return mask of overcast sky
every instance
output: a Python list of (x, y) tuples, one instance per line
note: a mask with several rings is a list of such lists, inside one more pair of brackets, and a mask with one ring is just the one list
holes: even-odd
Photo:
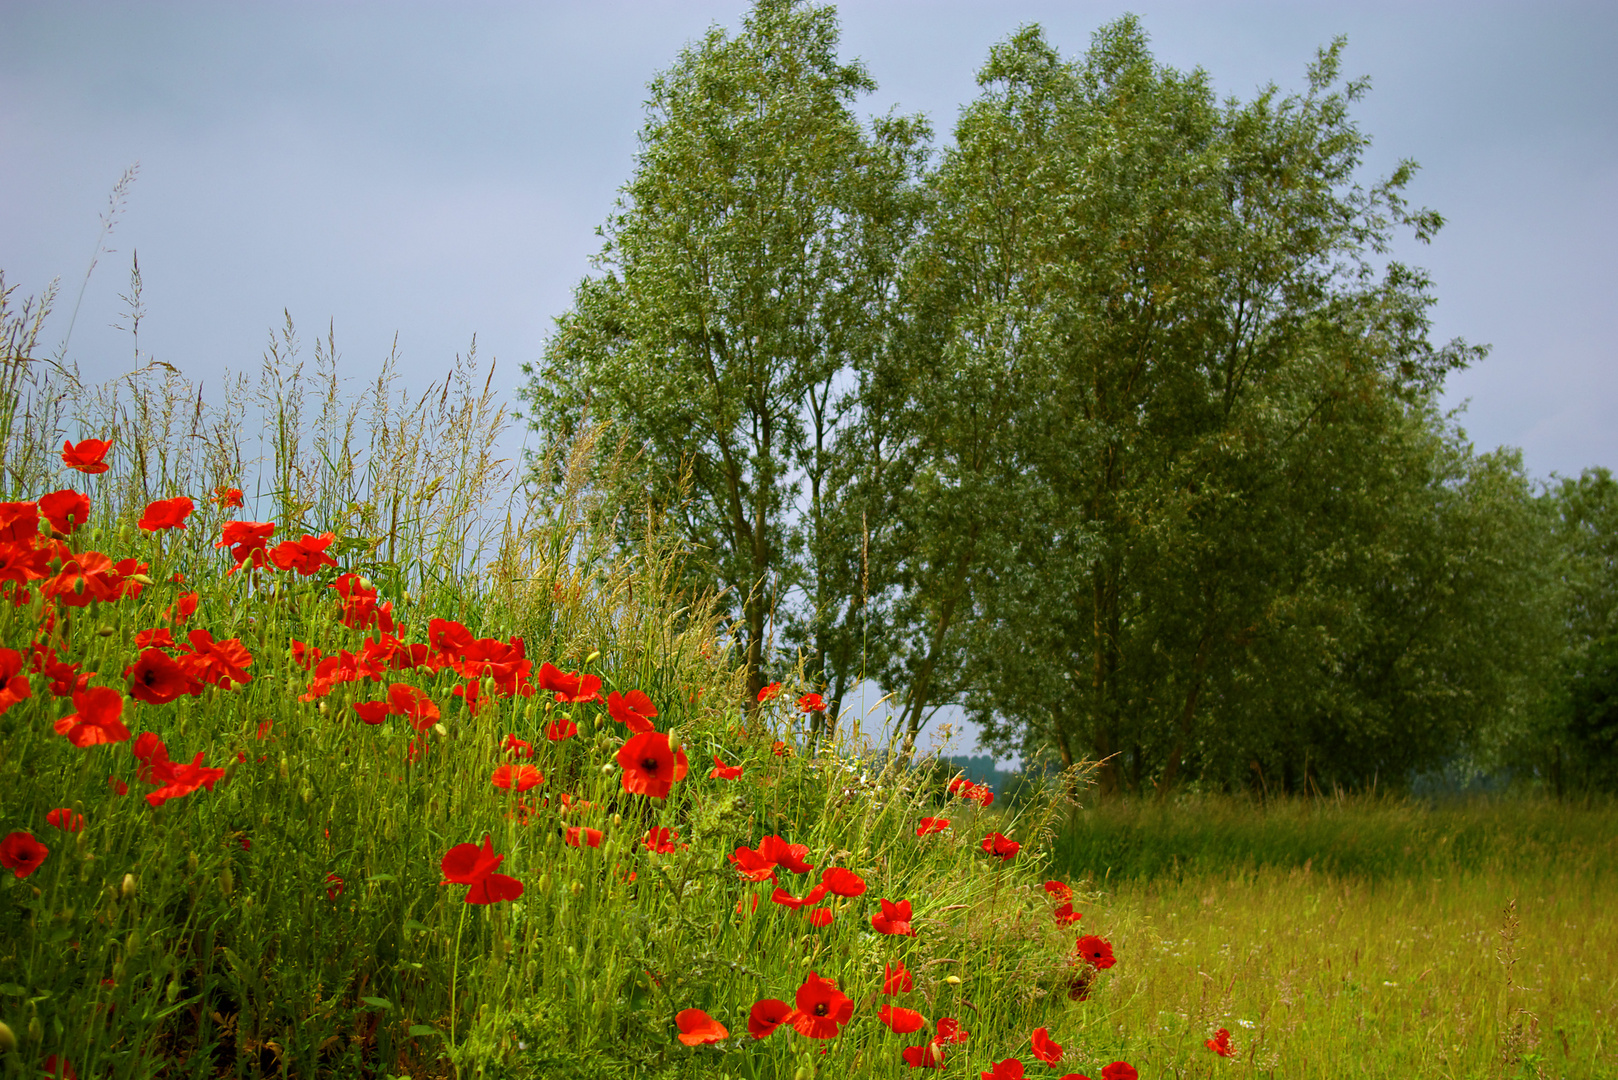
[[(130, 343), (115, 329), (132, 253), (138, 249), (147, 309), (140, 345), (197, 380), (256, 367), (270, 330), (288, 309), (308, 341), (332, 323), (347, 372), (372, 376), (397, 333), (408, 377), (424, 388), (476, 334), (480, 356), (499, 358), (496, 384), (513, 391), (600, 243), (594, 233), (632, 169), (647, 81), (712, 23), (735, 29), (745, 5), (735, 0), (504, 4), (85, 4), (0, 0), (0, 271), (25, 296), (61, 277), (66, 315), (85, 273), (111, 187), (127, 165), (141, 163), (124, 215), (86, 292), (69, 354), (92, 379), (127, 371)], [(1446, 403), (1471, 402), (1462, 422), (1479, 447), (1518, 446), (1536, 477), (1618, 463), (1618, 302), (1618, 62), (1618, 4), (1373, 3), (1047, 3), (1034, 0), (867, 0), (840, 4), (844, 56), (863, 59), (880, 86), (863, 108), (925, 113), (945, 142), (991, 43), (1037, 21), (1066, 56), (1082, 53), (1096, 27), (1130, 9), (1139, 14), (1163, 63), (1208, 71), (1219, 94), (1248, 97), (1267, 82), (1298, 90), (1317, 47), (1346, 34), (1346, 76), (1370, 75), (1374, 89), (1355, 115), (1374, 140), (1367, 181), (1409, 156), (1423, 166), (1409, 194), (1449, 220), (1431, 247), (1406, 244), (1398, 254), (1432, 271), (1439, 299), (1434, 336), (1492, 344), (1489, 360), (1450, 381)]]

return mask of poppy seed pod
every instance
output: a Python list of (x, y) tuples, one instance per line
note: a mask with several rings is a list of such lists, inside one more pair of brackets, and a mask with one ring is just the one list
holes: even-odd
[(123, 878), (121, 888), (122, 897), (128, 898), (134, 896), (138, 889), (137, 879), (133, 873), (126, 873)]
[(17, 1050), (17, 1039), (11, 1028), (0, 1020), (0, 1051), (11, 1052)]

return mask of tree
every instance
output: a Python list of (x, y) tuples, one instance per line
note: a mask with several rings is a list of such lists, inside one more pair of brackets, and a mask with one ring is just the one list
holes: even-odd
[[(833, 628), (846, 624), (847, 569), (834, 559), (835, 506), (826, 482), (835, 464), (842, 409), (839, 382), (881, 334), (897, 254), (914, 222), (907, 189), (923, 153), (927, 129), (917, 121), (887, 116), (862, 129), (850, 104), (875, 86), (861, 65), (838, 62), (835, 12), (786, 0), (758, 0), (734, 38), (715, 28), (653, 82), (636, 168), (603, 232), (600, 275), (583, 281), (524, 391), (534, 426), (558, 441), (572, 438), (586, 415), (620, 426), (638, 457), (631, 477), (658, 512), (673, 515), (690, 545), (695, 577), (725, 590), (744, 644), (750, 693), (764, 685), (770, 613), (796, 596), (808, 598), (802, 624), (815, 669), (835, 655)], [(797, 505), (807, 483), (808, 507)]]

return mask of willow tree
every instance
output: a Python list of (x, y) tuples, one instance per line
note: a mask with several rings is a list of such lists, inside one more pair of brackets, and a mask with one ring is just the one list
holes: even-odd
[(896, 255), (915, 217), (906, 207), (926, 128), (916, 121), (887, 116), (862, 126), (852, 104), (875, 87), (863, 66), (837, 60), (838, 31), (833, 9), (779, 0), (758, 0), (734, 37), (715, 27), (652, 82), (635, 171), (603, 229), (598, 275), (583, 280), (525, 388), (532, 424), (553, 439), (567, 441), (586, 417), (618, 425), (637, 454), (626, 501), (646, 499), (678, 522), (692, 551), (692, 573), (727, 596), (745, 650), (750, 692), (764, 684), (771, 613), (794, 603), (823, 613), (806, 621), (811, 646), (827, 632), (848, 576), (832, 565), (828, 484), (840, 426), (839, 376), (866, 354), (881, 331)]

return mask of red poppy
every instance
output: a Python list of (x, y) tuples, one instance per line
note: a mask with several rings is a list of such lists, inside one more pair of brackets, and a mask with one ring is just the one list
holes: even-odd
[(70, 1060), (64, 1057), (59, 1059), (55, 1053), (47, 1056), (43, 1063), (44, 1074), (47, 1080), (78, 1080), (76, 1073), (71, 1064)]
[(773, 880), (775, 876), (775, 863), (753, 849), (745, 847), (738, 847), (735, 852), (726, 857), (744, 878), (753, 881)]
[(901, 960), (896, 967), (890, 964), (885, 966), (882, 993), (886, 995), (894, 995), (899, 993), (908, 992), (913, 989), (913, 976)]
[(189, 679), (198, 684), (205, 683), (229, 689), (231, 685), (241, 686), (251, 681), (251, 676), (244, 670), (253, 663), (253, 658), (239, 639), (215, 640), (209, 631), (198, 628), (190, 631), (187, 636), (188, 648), (174, 658)]
[(777, 696), (781, 691), (782, 685), (780, 682), (773, 682), (766, 685), (759, 690), (757, 697), (758, 702), (762, 703), (770, 700)]
[(57, 808), (49, 811), (46, 816), (47, 823), (68, 832), (77, 832), (83, 830), (86, 821), (82, 814), (69, 808)]
[(912, 905), (908, 900), (897, 903), (882, 898), (880, 902), (881, 912), (871, 917), (872, 926), (880, 933), (887, 935), (914, 936), (915, 932), (911, 925), (912, 913)]
[(1020, 843), (1010, 839), (998, 832), (993, 832), (984, 837), (981, 844), (982, 850), (998, 857), (1003, 861), (1008, 861), (1017, 855), (1020, 850)]
[(803, 859), (808, 853), (808, 845), (798, 844), (790, 844), (777, 835), (765, 836), (759, 843), (758, 850), (759, 855), (782, 867), (799, 874), (807, 873), (814, 868)]
[(727, 766), (718, 755), (714, 755), (715, 766), (710, 772), (707, 777), (729, 780), (739, 779), (743, 773), (744, 766), (740, 764), (733, 766)]
[(1139, 1073), (1132, 1065), (1119, 1061), (1110, 1064), (1102, 1069), (1101, 1080), (1138, 1080)]
[(896, 1034), (908, 1034), (922, 1029), (927, 1026), (927, 1021), (921, 1013), (911, 1009), (884, 1004), (878, 1011), (878, 1019)]
[(199, 595), (196, 591), (180, 595), (176, 604), (171, 608), (165, 611), (164, 619), (170, 619), (178, 625), (186, 622), (190, 616), (198, 609)]
[(519, 793), (525, 792), (541, 784), (544, 778), (538, 769), (530, 765), (519, 765), (505, 764), (496, 768), (491, 778), (493, 785), (507, 791), (514, 789)]
[(177, 662), (158, 649), (150, 648), (142, 651), (135, 664), (124, 670), (124, 675), (131, 678), (129, 693), (138, 700), (155, 705), (169, 704), (185, 694), (196, 695), (201, 693), (201, 686), (190, 678)]
[(821, 880), (831, 893), (843, 897), (853, 898), (864, 894), (867, 889), (866, 882), (854, 871), (841, 867), (830, 867), (823, 872)]
[(111, 440), (92, 439), (82, 439), (77, 445), (69, 441), (64, 442), (62, 460), (65, 465), (88, 475), (104, 473), (110, 469), (110, 465), (103, 460), (111, 445)]
[(1070, 925), (1079, 921), (1082, 917), (1082, 913), (1076, 912), (1071, 903), (1063, 903), (1053, 910), (1053, 915), (1058, 925)]
[(1113, 967), (1116, 962), (1112, 952), (1112, 946), (1107, 940), (1095, 935), (1084, 935), (1077, 940), (1076, 951), (1089, 963), (1098, 969), (1104, 970)]
[(738, 900), (735, 909), (736, 914), (741, 915), (747, 914), (749, 910), (756, 913), (761, 898), (756, 893), (751, 895), (751, 904), (750, 909), (746, 909), (746, 899)]
[(115, 795), (121, 796), (127, 794), (128, 790), (128, 784), (119, 778), (113, 775), (109, 775), (108, 780), (108, 785)]
[(452, 847), (441, 860), (441, 870), (444, 875), (443, 884), (456, 883), (470, 886), (464, 902), (473, 904), (488, 904), (520, 898), (523, 893), (523, 884), (515, 878), (495, 872), (505, 856), (493, 853), (490, 835), (486, 834), (481, 848), (471, 843), (464, 843)]
[(1063, 1058), (1064, 1048), (1049, 1037), (1048, 1028), (1041, 1027), (1033, 1032), (1031, 1038), (1031, 1048), (1033, 1055), (1046, 1064), (1053, 1066)]
[(916, 833), (918, 837), (940, 832), (950, 827), (950, 820), (946, 818), (923, 817), (917, 827)]
[(933, 1041), (938, 1044), (958, 1043), (967, 1041), (970, 1033), (961, 1029), (959, 1022), (955, 1018), (944, 1017), (937, 1022), (935, 1034)]
[(802, 898), (795, 898), (786, 890), (777, 886), (771, 898), (774, 903), (797, 910), (807, 906), (812, 906), (819, 903), (826, 896), (828, 891), (826, 885), (822, 884), (816, 886)]
[(653, 731), (635, 735), (622, 746), (616, 756), (622, 770), (622, 788), (628, 794), (641, 794), (660, 799), (667, 798), (674, 782), (682, 780), (689, 769), (684, 747), (671, 752), (667, 734)]
[(407, 684), (394, 683), (389, 686), (390, 714), (404, 717), (417, 732), (426, 732), (441, 716), (439, 708), (424, 692)]
[(808, 1038), (827, 1039), (837, 1036), (841, 1026), (851, 1018), (854, 1002), (839, 990), (836, 980), (821, 978), (812, 970), (796, 993), (795, 1007), (787, 1019), (798, 1033)]
[(195, 507), (194, 501), (184, 495), (164, 500), (154, 501), (148, 504), (142, 516), (137, 523), (137, 527), (146, 531), (155, 531), (186, 528), (185, 518), (191, 514)]
[(799, 697), (797, 704), (799, 711), (806, 713), (824, 713), (827, 707), (821, 695), (817, 693), (805, 693)]
[(782, 1023), (788, 1020), (793, 1010), (787, 1003), (778, 999), (764, 999), (755, 1003), (750, 1010), (748, 1025), (749, 1034), (756, 1039), (762, 1039), (768, 1036)]
[(387, 701), (375, 700), (353, 703), (353, 709), (363, 722), (369, 725), (380, 725), (391, 712)]
[(155, 808), (170, 799), (184, 797), (194, 792), (200, 787), (212, 791), (214, 784), (225, 776), (226, 770), (222, 768), (207, 767), (202, 764), (203, 752), (199, 751), (191, 762), (182, 765), (168, 762), (166, 750), (162, 754), (163, 761), (149, 764), (150, 781), (162, 785), (146, 795), (146, 801)]
[(980, 1072), (981, 1080), (1024, 1080), (1025, 1074), (1025, 1068), (1020, 1059), (1008, 1058), (996, 1063), (991, 1071)]
[(565, 842), (570, 846), (577, 848), (583, 845), (593, 848), (599, 848), (605, 834), (598, 830), (586, 827), (566, 827), (564, 836)]
[(214, 490), (212, 497), (213, 501), (225, 508), (240, 508), (244, 506), (242, 489), (221, 485)]
[(304, 535), (300, 540), (283, 542), (267, 552), (271, 562), (282, 571), (295, 571), (302, 576), (311, 576), (325, 566), (337, 567), (337, 561), (326, 554), (326, 550), (335, 540), (334, 532), (328, 531), (316, 536)]
[(549, 741), (561, 741), (575, 736), (579, 730), (576, 723), (566, 716), (562, 716), (545, 727), (545, 735)]
[(599, 689), (602, 681), (598, 676), (577, 672), (563, 673), (550, 662), (542, 664), (537, 684), (540, 689), (553, 691), (557, 703), (587, 703), (599, 700)]
[(56, 733), (65, 735), (70, 743), (81, 748), (102, 744), (127, 741), (131, 732), (119, 721), (124, 705), (124, 696), (115, 689), (107, 687), (94, 687), (72, 692), (73, 703), (77, 711), (56, 721), (54, 727)]
[(788, 757), (792, 757), (792, 748), (784, 741), (777, 740), (772, 745), (772, 752), (774, 756)]
[(333, 902), (345, 891), (345, 883), (343, 878), (335, 873), (329, 873), (324, 880), (327, 885), (326, 893), (328, 900)]
[(1206, 1047), (1221, 1057), (1232, 1057), (1235, 1052), (1232, 1046), (1228, 1029), (1219, 1028), (1213, 1038), (1205, 1041)]
[(720, 1042), (729, 1036), (728, 1030), (705, 1012), (699, 1009), (685, 1009), (676, 1014), (676, 1023), (680, 1030), (679, 1041), (688, 1046)]
[(87, 496), (70, 489), (64, 489), (42, 496), (37, 502), (38, 511), (58, 533), (69, 535), (86, 523), (90, 510), (90, 502)]
[(38, 868), (49, 854), (49, 849), (38, 841), (29, 833), (15, 830), (0, 841), (0, 867), (13, 870), (17, 878), (26, 878)]
[(949, 792), (965, 799), (979, 802), (981, 806), (986, 807), (992, 804), (994, 799), (992, 790), (986, 785), (979, 785), (962, 776), (954, 779), (948, 786)]
[(676, 841), (679, 835), (678, 831), (663, 827), (652, 827), (648, 831), (642, 842), (648, 851), (663, 854), (676, 852)]
[(135, 637), (135, 645), (137, 649), (156, 648), (168, 650), (179, 649), (180, 645), (175, 641), (169, 628), (163, 627), (138, 631)]
[(22, 674), (24, 663), (23, 655), (17, 650), (8, 648), (0, 648), (0, 715), (8, 710), (14, 705), (32, 696), (31, 684), (28, 678)]
[(943, 1049), (936, 1043), (931, 1042), (923, 1045), (905, 1047), (902, 1051), (902, 1057), (910, 1068), (942, 1069), (944, 1065)]
[(530, 743), (519, 738), (514, 734), (508, 734), (500, 749), (504, 753), (508, 753), (517, 758), (525, 759), (533, 757), (533, 749)]
[(1062, 882), (1053, 880), (1044, 882), (1044, 888), (1050, 898), (1060, 903), (1070, 902), (1073, 896), (1071, 887)]
[(834, 912), (829, 908), (817, 908), (808, 912), (808, 919), (812, 927), (823, 928), (831, 924), (834, 920)]
[(639, 690), (631, 690), (623, 694), (614, 691), (608, 695), (607, 701), (609, 713), (614, 720), (627, 726), (632, 732), (642, 733), (654, 730), (651, 719), (658, 715), (658, 711), (646, 694)]
[(251, 559), (255, 568), (262, 567), (267, 559), (266, 545), (268, 540), (274, 533), (276, 526), (272, 523), (234, 521), (224, 524), (221, 540), (215, 544), (216, 549), (228, 547), (236, 565), (228, 573), (234, 573)]

